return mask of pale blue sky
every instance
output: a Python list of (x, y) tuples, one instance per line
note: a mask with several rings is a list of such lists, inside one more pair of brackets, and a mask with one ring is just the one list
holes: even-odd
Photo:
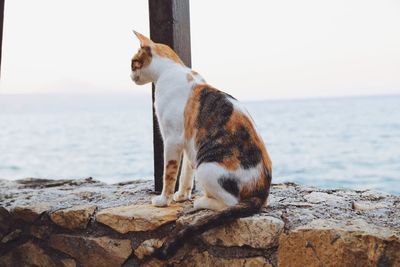
[[(332, 1), (310, 0), (265, 1), (191, 0), (191, 15), (192, 65), (209, 83), (242, 99), (248, 100), (382, 94), (400, 94), (400, 2), (396, 0), (340, 0)], [(138, 44), (130, 30), (134, 29), (148, 35), (148, 9), (146, 0), (122, 0), (116, 1), (76, 0), (62, 1), (40, 0), (6, 0), (3, 48), (2, 79), (0, 93), (120, 93), (149, 94), (149, 87), (140, 87), (133, 84), (129, 77), (131, 56), (136, 52)]]

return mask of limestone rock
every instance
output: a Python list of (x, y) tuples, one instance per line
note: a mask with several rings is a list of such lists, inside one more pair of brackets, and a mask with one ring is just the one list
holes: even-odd
[(141, 259), (145, 258), (143, 257), (150, 254), (154, 251), (154, 248), (158, 248), (162, 246), (163, 242), (163, 240), (155, 239), (148, 239), (150, 240), (146, 240), (139, 245), (134, 252), (137, 258)]
[(58, 234), (50, 236), (50, 246), (67, 254), (75, 258), (84, 266), (95, 266), (100, 267), (117, 266), (121, 266), (124, 261), (129, 257), (132, 251), (131, 246), (131, 242), (128, 240), (113, 239), (105, 236), (101, 237), (90, 237), (66, 235), (62, 234)]
[(344, 201), (342, 197), (333, 194), (329, 194), (324, 192), (311, 192), (311, 193), (304, 196), (304, 197), (308, 202), (313, 203), (319, 203), (324, 202), (328, 204), (329, 205), (336, 205), (337, 203), (341, 203)]
[(63, 267), (76, 267), (76, 264), (75, 260), (69, 258), (67, 259), (62, 259), (61, 262), (63, 265)]
[(342, 221), (319, 219), (313, 221), (307, 225), (299, 227), (287, 234), (282, 234), (279, 241), (278, 256), (278, 266), (340, 266), (400, 266), (400, 238), (395, 233), (388, 229), (369, 224), (363, 220)]
[(201, 267), (205, 266), (228, 267), (271, 267), (273, 266), (264, 258), (259, 256), (259, 257), (242, 258), (230, 259), (221, 258), (211, 255), (206, 251), (200, 253), (195, 253), (189, 256), (182, 261), (178, 262), (173, 262), (173, 266), (182, 267)]
[(152, 259), (148, 261), (144, 264), (141, 266), (150, 267), (165, 267), (166, 265), (167, 264), (163, 261), (155, 259)]
[(395, 237), (399, 238), (390, 228), (382, 227), (371, 224), (362, 219), (355, 219), (347, 221), (343, 221), (323, 219), (317, 219), (304, 226), (299, 227), (295, 230), (309, 229), (316, 230), (330, 230), (332, 229), (340, 231), (346, 231), (352, 233), (360, 234), (364, 234), (376, 236), (386, 239), (387, 238)]
[(53, 222), (59, 226), (73, 230), (74, 229), (85, 229), (88, 223), (90, 218), (93, 214), (96, 208), (96, 205), (82, 205), (56, 211), (50, 214), (50, 217)]
[(8, 211), (8, 210), (1, 206), (0, 207), (0, 238), (8, 232), (10, 227), (11, 221), (11, 217)]
[(49, 237), (52, 232), (48, 225), (31, 225), (29, 233), (30, 233), (30, 235), (39, 239), (45, 240), (49, 238)]
[(37, 203), (37, 204), (29, 206), (18, 206), (11, 210), (11, 215), (12, 215), (14, 219), (19, 219), (23, 220), (27, 222), (34, 222), (42, 213), (46, 212), (50, 208), (47, 204), (43, 203)]
[(167, 207), (156, 207), (150, 204), (145, 204), (141, 205), (137, 205), (121, 206), (102, 210), (96, 214), (96, 219), (97, 221), (110, 227), (116, 231), (123, 234), (132, 231), (148, 231), (156, 229), (162, 225), (176, 220), (179, 212), (182, 210), (181, 206), (174, 204)]
[[(0, 266), (63, 266), (67, 267), (88, 266), (172, 266), (268, 266), (352, 266), (399, 266), (400, 210), (400, 197), (366, 190), (320, 189), (291, 184), (275, 185), (271, 188), (270, 205), (259, 214), (204, 234), (204, 242), (197, 239), (182, 247), (170, 261), (158, 261), (153, 259), (145, 264), (139, 258), (161, 244), (159, 239), (172, 237), (183, 225), (214, 213), (210, 211), (198, 211), (193, 213), (191, 201), (187, 201), (172, 208), (156, 208), (142, 203), (150, 203), (152, 195), (153, 181), (145, 181), (115, 184), (107, 184), (96, 182), (77, 183), (72, 180), (63, 184), (45, 181), (45, 186), (40, 185), (43, 181), (22, 183), (0, 180), (0, 186), (7, 196), (0, 199), (0, 211)], [(43, 212), (50, 214), (56, 209), (65, 209), (80, 206), (88, 203), (95, 205), (102, 211), (98, 219), (110, 227), (89, 222), (84, 230), (78, 229), (70, 230), (54, 225)], [(264, 240), (272, 237), (275, 229), (280, 236), (278, 242)], [(1, 241), (5, 237), (4, 242), (19, 236), (15, 229), (22, 229), (21, 238), (5, 243)], [(167, 210), (172, 213), (172, 219), (165, 220)], [(264, 221), (258, 222), (261, 218), (271, 218), (267, 226)], [(261, 229), (266, 230), (271, 236), (262, 236)], [(283, 231), (279, 232), (281, 220), (285, 223)], [(176, 214), (181, 217), (175, 221), (175, 229), (172, 221), (176, 219)], [(156, 228), (166, 222), (168, 226)], [(132, 246), (136, 247), (135, 254), (132, 253)], [(62, 217), (68, 214), (63, 210)], [(21, 217), (26, 220), (22, 224)]]
[(391, 196), (390, 195), (384, 192), (377, 191), (371, 190), (367, 190), (360, 195), (365, 199), (373, 201), (380, 200), (381, 200), (389, 196)]
[(213, 229), (203, 234), (203, 240), (212, 245), (227, 246), (240, 246), (247, 245), (256, 248), (267, 248), (272, 246), (277, 243), (280, 234), (284, 227), (284, 222), (281, 220), (274, 217), (262, 215), (256, 215), (252, 217), (241, 218), (230, 224)]
[(56, 267), (60, 266), (60, 262), (53, 259), (48, 255), (44, 251), (44, 250), (37, 246), (32, 241), (28, 241), (28, 242), (14, 249), (8, 253), (3, 256), (0, 256), (0, 266), (4, 267), (27, 266), (37, 266)]
[(95, 192), (85, 191), (80, 191), (82, 192), (78, 192), (74, 194), (76, 195), (83, 199), (89, 199), (93, 197), (94, 193)]
[(352, 204), (352, 208), (357, 211), (368, 211), (378, 209), (388, 208), (386, 204), (384, 203), (372, 203), (368, 201), (353, 201)]
[[(210, 245), (227, 246), (227, 247), (248, 245), (254, 248), (267, 248), (276, 244), (279, 238), (279, 234), (283, 231), (284, 223), (281, 219), (263, 214), (258, 214), (253, 216), (239, 219), (234, 222), (208, 231), (202, 235), (203, 240)], [(181, 227), (188, 224), (205, 218), (214, 212), (206, 210), (201, 210), (194, 213), (182, 216), (176, 221)]]
[(19, 229), (17, 229), (13, 231), (7, 235), (2, 238), (1, 241), (3, 243), (7, 243), (11, 241), (13, 241), (17, 239), (21, 236), (22, 231)]

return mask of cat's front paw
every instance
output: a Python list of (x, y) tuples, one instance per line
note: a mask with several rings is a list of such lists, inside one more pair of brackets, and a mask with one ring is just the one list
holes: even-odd
[(175, 192), (173, 197), (174, 201), (178, 202), (182, 202), (188, 200), (192, 199), (191, 198), (191, 191), (182, 192), (178, 191), (176, 192)]
[(157, 207), (163, 207), (168, 206), (171, 202), (171, 198), (169, 198), (164, 195), (158, 195), (160, 196), (153, 197), (152, 200), (152, 204)]

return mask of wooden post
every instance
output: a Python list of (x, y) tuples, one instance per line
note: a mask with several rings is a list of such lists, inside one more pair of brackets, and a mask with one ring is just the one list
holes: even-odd
[(1, 75), (1, 70), (2, 52), (2, 44), (3, 30), (4, 12), (4, 4), (5, 0), (0, 0), (0, 77)]
[[(149, 0), (150, 34), (150, 38), (157, 43), (163, 43), (169, 45), (180, 57), (187, 67), (191, 67), (190, 27), (189, 0)], [(161, 191), (163, 184), (163, 143), (154, 109), (154, 102), (155, 88), (153, 84), (152, 90), (153, 108), (153, 137), (154, 159), (154, 171), (155, 191)]]

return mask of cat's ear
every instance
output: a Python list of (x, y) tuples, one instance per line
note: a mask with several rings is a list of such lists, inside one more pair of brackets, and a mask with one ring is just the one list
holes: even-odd
[(140, 41), (140, 45), (142, 48), (145, 47), (150, 47), (153, 43), (153, 41), (152, 40), (137, 32), (133, 30), (134, 33), (139, 40)]

